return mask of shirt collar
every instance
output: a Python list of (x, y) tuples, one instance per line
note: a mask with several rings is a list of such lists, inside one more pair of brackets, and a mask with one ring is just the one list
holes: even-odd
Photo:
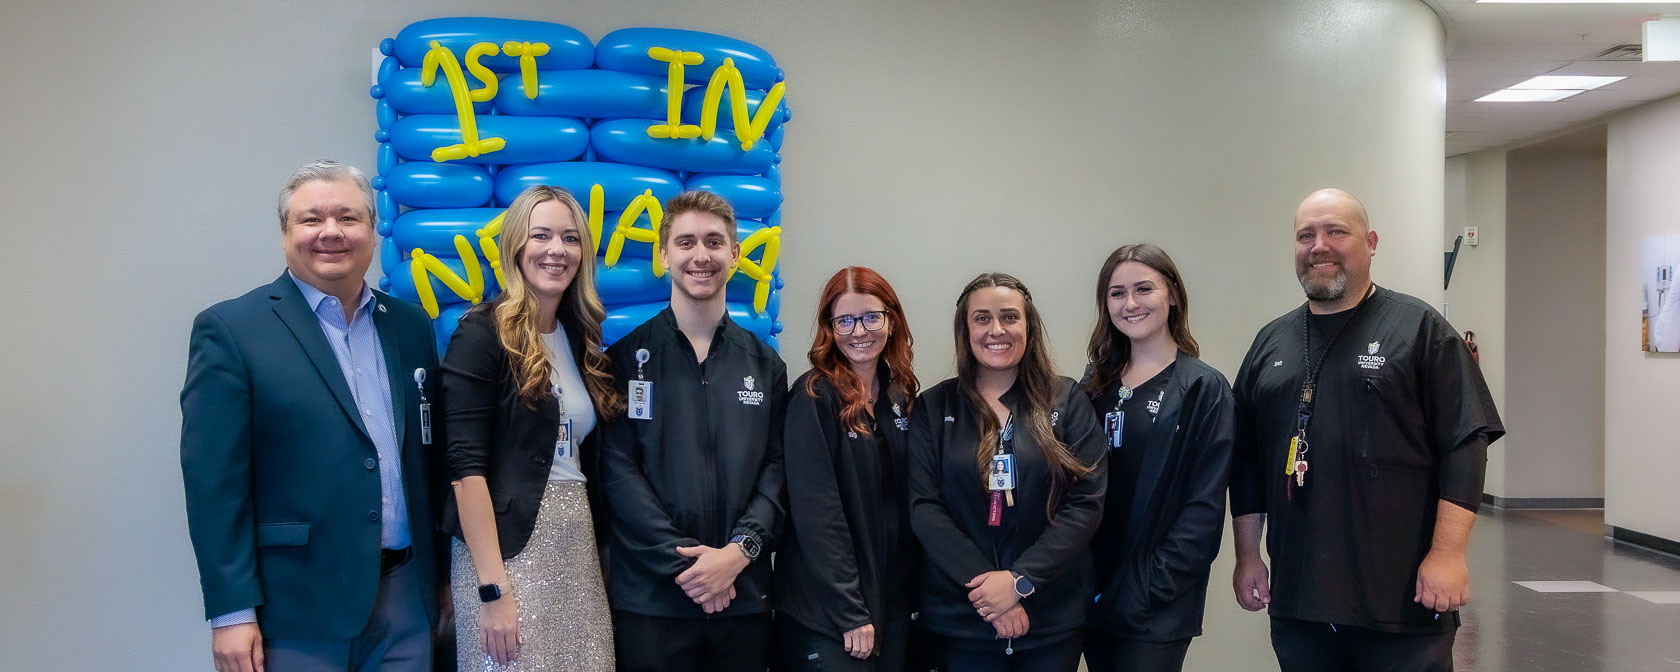
[[(287, 274), (297, 286), (302, 294), (312, 313), (318, 314), (321, 302), (328, 298), (327, 294), (300, 279), (288, 269)], [(368, 309), (373, 298), (371, 290), (364, 281), (362, 288), (361, 295), (358, 300), (357, 313)]]

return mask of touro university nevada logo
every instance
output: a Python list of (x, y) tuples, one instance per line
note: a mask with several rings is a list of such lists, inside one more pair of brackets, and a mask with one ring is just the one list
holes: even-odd
[(762, 392), (754, 390), (755, 384), (753, 377), (745, 376), (742, 382), (744, 389), (737, 392), (738, 400), (744, 405), (761, 405), (766, 395)]
[(1386, 362), (1386, 357), (1376, 355), (1380, 348), (1380, 341), (1373, 341), (1368, 344), (1367, 349), (1367, 355), (1358, 356), (1358, 363), (1361, 368), (1373, 370), (1381, 369)]

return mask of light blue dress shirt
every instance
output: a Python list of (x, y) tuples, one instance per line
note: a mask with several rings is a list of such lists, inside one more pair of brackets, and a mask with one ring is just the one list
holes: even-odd
[[(370, 289), (364, 285), (356, 310), (347, 324), (341, 301), (292, 276), (308, 305), (316, 316), (351, 391), (362, 420), (376, 448), (381, 484), (381, 543), (383, 548), (400, 549), (408, 547), (411, 541), (405, 495), (400, 466), (400, 450), (396, 439), (394, 407), (386, 362), (373, 317), (377, 304)], [(246, 609), (211, 619), (212, 628), (255, 621), (255, 609)]]

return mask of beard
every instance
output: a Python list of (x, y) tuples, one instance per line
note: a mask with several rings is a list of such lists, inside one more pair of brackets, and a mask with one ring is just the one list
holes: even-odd
[(1345, 271), (1339, 268), (1334, 276), (1326, 281), (1316, 281), (1310, 278), (1310, 270), (1298, 273), (1298, 279), (1308, 299), (1315, 301), (1337, 301), (1343, 298), (1348, 282), (1348, 277)]

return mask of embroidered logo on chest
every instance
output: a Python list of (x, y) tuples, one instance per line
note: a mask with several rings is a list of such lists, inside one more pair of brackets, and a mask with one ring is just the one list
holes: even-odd
[(1386, 357), (1377, 354), (1381, 347), (1380, 341), (1372, 341), (1367, 346), (1367, 354), (1358, 356), (1357, 362), (1359, 367), (1371, 370), (1380, 370), (1386, 363)]
[(742, 382), (744, 389), (737, 392), (738, 400), (741, 404), (757, 406), (761, 405), (765, 396), (763, 392), (754, 390), (755, 384), (753, 377), (745, 376)]

